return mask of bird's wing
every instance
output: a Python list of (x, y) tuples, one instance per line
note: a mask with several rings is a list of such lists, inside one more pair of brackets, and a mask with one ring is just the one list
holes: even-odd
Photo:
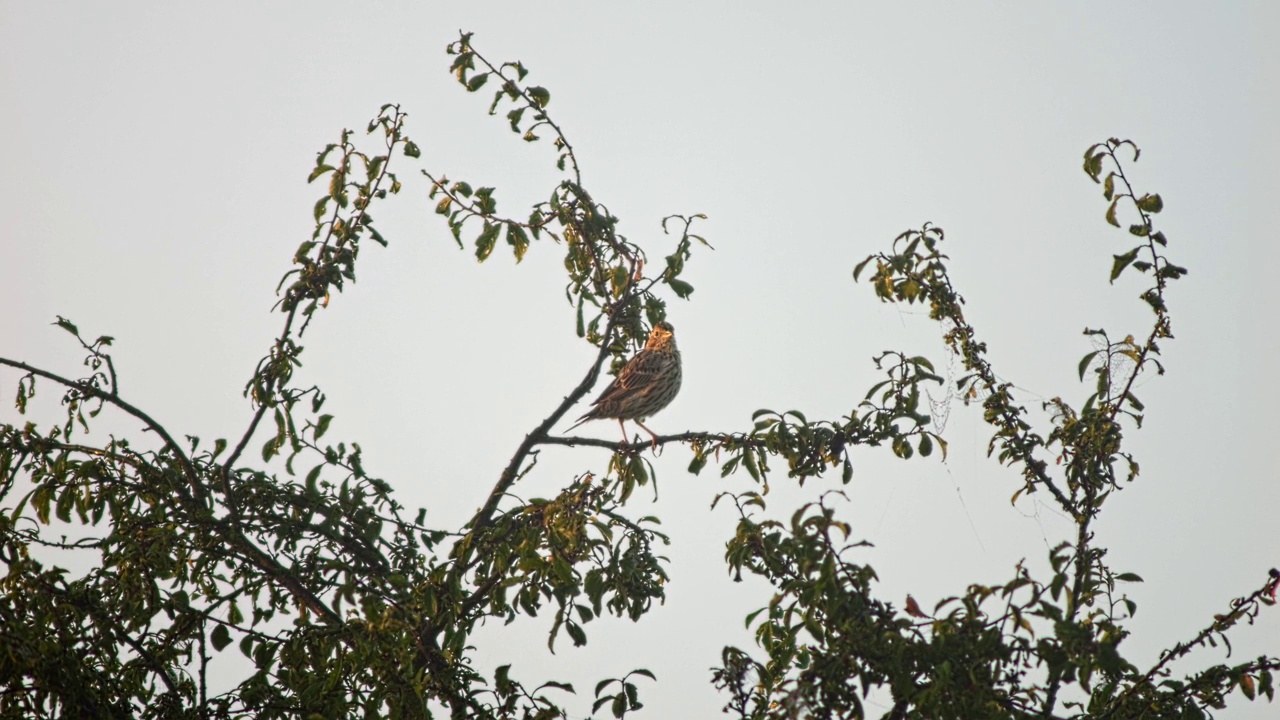
[(608, 404), (626, 396), (637, 388), (650, 386), (660, 374), (667, 360), (659, 353), (643, 349), (625, 365), (613, 381), (592, 405), (597, 406)]

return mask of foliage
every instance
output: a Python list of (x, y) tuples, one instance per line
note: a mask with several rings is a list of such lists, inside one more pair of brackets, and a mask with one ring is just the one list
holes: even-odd
[[(329, 181), (315, 208), (315, 228), (279, 285), (282, 327), (244, 389), (254, 409), (242, 433), (208, 443), (163, 426), (122, 396), (108, 336), (91, 340), (66, 318), (55, 323), (81, 343), (89, 373), (75, 378), (2, 357), (0, 364), (21, 371), (15, 401), (20, 414), (49, 386), (60, 391), (66, 419), (44, 429), (32, 422), (0, 425), (0, 625), (0, 717), (367, 717), (568, 718), (569, 683), (524, 684), (504, 665), (487, 674), (472, 665), (472, 634), (484, 620), (550, 614), (549, 644), (587, 642), (586, 625), (606, 614), (638, 620), (665, 597), (666, 575), (657, 518), (628, 516), (625, 503), (655, 472), (642, 447), (549, 433), (594, 386), (607, 360), (615, 370), (667, 311), (660, 292), (688, 300), (694, 289), (681, 275), (695, 248), (710, 247), (692, 228), (700, 216), (670, 216), (663, 227), (679, 235), (674, 252), (656, 263), (617, 231), (617, 219), (584, 188), (574, 147), (547, 111), (551, 97), (519, 62), (492, 64), (463, 35), (448, 47), (456, 80), (471, 92), (494, 88), (490, 115), (503, 111), (511, 129), (529, 143), (550, 137), (561, 181), (525, 217), (499, 215), (496, 190), (426, 172), (431, 196), (456, 242), (486, 261), (502, 238), (518, 261), (544, 237), (564, 249), (567, 299), (576, 312), (576, 333), (599, 350), (583, 379), (520, 443), (475, 516), (459, 529), (434, 528), (399, 504), (387, 483), (366, 473), (359, 444), (329, 441), (323, 390), (293, 383), (307, 326), (354, 277), (363, 242), (385, 244), (369, 206), (402, 189), (391, 165), (421, 156), (398, 105), (385, 105), (366, 130), (381, 143), (375, 155), (359, 149), (350, 130), (319, 154), (310, 181)], [(844, 418), (810, 421), (803, 412), (760, 410), (746, 432), (688, 432), (658, 439), (692, 447), (694, 474), (714, 458), (723, 476), (745, 470), (761, 490), (718, 498), (740, 517), (725, 552), (730, 572), (758, 574), (776, 589), (768, 604), (746, 618), (759, 649), (726, 648), (713, 676), (731, 715), (744, 718), (865, 717), (868, 693), (891, 698), (890, 718), (1174, 718), (1207, 716), (1234, 691), (1273, 699), (1276, 657), (1206, 667), (1182, 679), (1171, 678), (1168, 664), (1218, 640), (1276, 600), (1277, 572), (1149, 669), (1136, 667), (1120, 651), (1136, 606), (1121, 589), (1139, 576), (1110, 569), (1091, 529), (1106, 499), (1138, 476), (1139, 464), (1123, 447), (1125, 432), (1140, 428), (1145, 408), (1133, 391), (1138, 377), (1162, 370), (1159, 345), (1173, 336), (1165, 291), (1186, 271), (1166, 259), (1167, 238), (1153, 225), (1163, 200), (1132, 189), (1121, 156), (1137, 146), (1112, 139), (1086, 151), (1084, 171), (1103, 186), (1109, 224), (1130, 213), (1135, 247), (1115, 257), (1112, 282), (1132, 267), (1152, 281), (1141, 297), (1155, 316), (1144, 340), (1089, 330), (1102, 344), (1077, 365), (1092, 389), (1079, 404), (1052, 399), (1053, 426), (1037, 429), (1010, 384), (998, 379), (948, 273), (941, 229), (925, 224), (857, 266), (883, 302), (925, 303), (967, 372), (958, 387), (994, 429), (988, 451), (1021, 475), (1017, 494), (1045, 492), (1076, 522), (1076, 536), (1050, 552), (1051, 575), (1039, 579), (1020, 563), (1007, 581), (972, 585), (926, 612), (910, 597), (902, 609), (875, 595), (875, 570), (857, 560), (858, 543), (833, 509), (828, 488), (782, 523), (762, 514), (775, 465), (797, 483), (851, 478), (850, 449), (886, 445), (901, 459), (948, 449), (921, 408), (922, 386), (944, 382), (927, 359), (895, 351), (874, 358), (885, 375)], [(583, 473), (553, 498), (518, 500), (509, 491), (535, 468), (538, 447), (598, 445), (615, 451), (605, 474)], [(622, 717), (641, 709), (638, 680), (656, 677), (644, 668), (596, 684), (591, 713)], [(217, 654), (239, 652), (255, 670), (225, 691), (210, 689), (210, 666)], [(104, 409), (133, 420), (144, 432), (95, 443), (81, 437)], [(58, 562), (67, 552), (87, 557), (88, 571), (73, 572)]]

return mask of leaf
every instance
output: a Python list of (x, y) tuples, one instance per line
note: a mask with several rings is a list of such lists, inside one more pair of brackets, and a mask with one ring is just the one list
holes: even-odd
[(1121, 227), (1116, 217), (1116, 211), (1119, 198), (1115, 198), (1110, 204), (1106, 213), (1106, 218), (1107, 222), (1116, 227)]
[(1118, 581), (1140, 583), (1144, 582), (1143, 578), (1134, 573), (1127, 572), (1116, 575), (1115, 578)]
[(468, 92), (475, 92), (485, 85), (489, 77), (489, 73), (482, 73), (474, 76), (467, 81), (465, 86)]
[[(1098, 182), (1098, 176), (1100, 173), (1101, 159), (1101, 152), (1096, 157), (1094, 153), (1101, 145), (1099, 144), (1094, 144), (1087, 148), (1084, 154), (1083, 169), (1095, 182)], [(1095, 164), (1098, 169), (1095, 171)]]
[(856, 282), (859, 278), (860, 274), (865, 268), (875, 257), (874, 254), (873, 256), (869, 256), (864, 260), (855, 266), (853, 273), (853, 277)]
[(522, 260), (530, 244), (529, 239), (524, 229), (516, 223), (509, 223), (507, 226), (507, 234), (506, 241), (512, 247), (517, 263)]
[(508, 112), (507, 117), (510, 123), (511, 129), (514, 132), (520, 132), (519, 124), (526, 107), (520, 107)]
[(330, 424), (334, 416), (326, 414), (319, 417), (316, 424), (313, 436), (315, 440), (319, 440), (327, 431)]
[(501, 229), (501, 225), (486, 221), (484, 229), (477, 238), (476, 243), (476, 256), (479, 262), (484, 262), (492, 252)]
[(307, 182), (310, 183), (325, 174), (334, 170), (334, 168), (326, 164), (319, 164), (311, 173), (308, 177)]
[(324, 215), (327, 203), (330, 199), (327, 195), (319, 199), (315, 204), (313, 210), (313, 216), (315, 221), (319, 222), (322, 216)]
[(274, 437), (265, 442), (262, 448), (262, 457), (264, 462), (268, 462), (278, 453), (280, 445), (278, 438)]
[(404, 140), (404, 155), (408, 157), (417, 158), (421, 157), (421, 151), (417, 144), (410, 140)]
[(1160, 194), (1147, 194), (1136, 200), (1136, 202), (1140, 210), (1153, 214), (1158, 213), (1163, 209), (1163, 202)]
[(549, 103), (550, 99), (550, 95), (549, 91), (542, 87), (538, 86), (528, 88), (527, 92), (539, 109), (546, 107)]
[(1114, 258), (1110, 279), (1113, 284), (1127, 266), (1134, 261), (1138, 252), (1142, 248), (1136, 247), (1128, 252), (1121, 255), (1115, 255)]
[(210, 639), (216, 651), (221, 652), (231, 641), (230, 633), (225, 625), (220, 624), (215, 626), (214, 630), (210, 633)]
[(60, 316), (56, 316), (57, 319), (54, 324), (72, 334), (78, 337), (79, 333), (78, 328), (69, 320)]
[(576, 623), (570, 621), (565, 623), (565, 628), (573, 641), (575, 646), (579, 647), (584, 646), (587, 642), (587, 638), (582, 628)]
[(671, 278), (668, 282), (668, 284), (677, 295), (682, 298), (688, 298), (694, 290), (693, 286), (677, 278)]
[(1078, 374), (1081, 381), (1083, 381), (1083, 375), (1092, 361), (1101, 351), (1094, 351), (1085, 355), (1081, 360), (1078, 366)]
[(707, 462), (707, 458), (705, 454), (695, 454), (695, 455), (688, 468), (687, 472), (696, 476), (704, 468)]

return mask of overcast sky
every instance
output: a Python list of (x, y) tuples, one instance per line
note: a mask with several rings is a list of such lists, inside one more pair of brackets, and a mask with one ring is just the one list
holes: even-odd
[[(1191, 270), (1169, 293), (1176, 339), (1163, 344), (1168, 375), (1140, 381), (1148, 422), (1125, 437), (1142, 466), (1141, 479), (1111, 500), (1098, 528), (1113, 569), (1141, 574), (1129, 659), (1146, 667), (1161, 648), (1191, 636), (1279, 565), (1277, 423), (1276, 167), (1280, 164), (1280, 6), (1273, 3), (805, 3), (510, 3), (36, 3), (2, 0), (0, 13), (0, 131), (7, 145), (0, 177), (0, 354), (74, 375), (81, 353), (51, 322), (61, 313), (90, 335), (114, 334), (122, 394), (180, 434), (237, 438), (251, 411), (240, 391), (279, 325), (273, 291), (297, 244), (311, 235), (311, 205), (324, 188), (304, 184), (317, 152), (345, 127), (362, 128), (383, 102), (400, 102), (430, 171), (499, 188), (499, 209), (521, 217), (558, 182), (548, 145), (527, 146), (452, 81), (443, 47), (463, 28), (491, 60), (522, 60), (553, 98), (549, 109), (577, 148), (586, 185), (655, 260), (673, 248), (659, 221), (671, 213), (707, 213), (702, 232), (717, 250), (698, 250), (687, 272), (694, 296), (669, 306), (685, 362), (685, 389), (649, 426), (660, 432), (746, 429), (756, 408), (801, 409), (812, 419), (844, 416), (878, 378), (869, 357), (889, 348), (924, 354), (949, 367), (935, 327), (919, 310), (882, 305), (849, 275), (854, 264), (925, 220), (945, 227), (955, 280), (999, 373), (1032, 405), (1056, 396), (1078, 404), (1090, 390), (1075, 379), (1077, 359), (1092, 349), (1085, 326), (1143, 337), (1150, 327), (1137, 274), (1107, 284), (1112, 255), (1129, 249), (1128, 235), (1104, 224), (1101, 191), (1079, 169), (1084, 148), (1111, 135), (1135, 140), (1144, 154), (1129, 170), (1140, 192), (1160, 192), (1170, 260)], [(457, 248), (429, 202), (418, 166), (397, 159), (405, 193), (373, 210), (391, 248), (366, 247), (357, 278), (307, 332), (302, 381), (326, 388), (335, 436), (362, 443), (368, 469), (392, 483), (404, 505), (429, 507), (429, 522), (454, 527), (477, 507), (525, 433), (550, 412), (587, 369), (594, 352), (573, 336), (573, 311), (564, 301), (561, 249), (543, 240), (518, 267), (501, 246), (483, 267)], [(648, 717), (716, 717), (722, 702), (707, 684), (726, 642), (751, 647), (741, 619), (771, 597), (761, 582), (730, 583), (721, 557), (735, 520), (727, 508), (708, 509), (717, 492), (750, 490), (747, 477), (687, 476), (688, 451), (671, 446), (657, 462), (660, 496), (632, 500), (633, 515), (658, 514), (672, 538), (668, 602), (641, 621), (592, 622), (589, 646), (543, 658), (547, 617), (481, 632), (479, 670), (514, 660), (513, 677), (575, 681), (585, 717), (594, 680), (648, 666), (659, 682), (640, 682)], [(926, 607), (974, 582), (1004, 582), (1020, 558), (1041, 569), (1048, 548), (1071, 535), (1070, 523), (1034, 496), (1010, 505), (1019, 475), (984, 458), (987, 435), (974, 410), (953, 405), (946, 421), (951, 458), (898, 462), (886, 449), (860, 449), (843, 517), (874, 546), (861, 557), (879, 571), (882, 596), (899, 604), (909, 591)], [(581, 471), (606, 469), (604, 450), (550, 448), (518, 495), (551, 495)], [(1280, 614), (1271, 609), (1255, 627), (1236, 630), (1234, 662), (1280, 650)], [(796, 490), (779, 474), (769, 499), (780, 512), (837, 484), (835, 478)], [(1237, 699), (1222, 718), (1263, 718), (1276, 709)], [(1, 373), (0, 421), (12, 422), (13, 373)], [(617, 427), (597, 422), (579, 432), (613, 439)], [(1185, 669), (1224, 660), (1213, 649)]]

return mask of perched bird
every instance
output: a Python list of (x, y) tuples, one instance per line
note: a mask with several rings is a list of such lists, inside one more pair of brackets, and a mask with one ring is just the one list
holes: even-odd
[(593, 408), (567, 430), (572, 430), (588, 420), (610, 418), (617, 419), (626, 442), (625, 420), (633, 420), (653, 438), (653, 448), (657, 446), (657, 436), (642, 424), (642, 420), (665, 408), (675, 397), (680, 389), (682, 377), (681, 358), (675, 342), (673, 325), (663, 321), (654, 325), (644, 348), (623, 366), (613, 381), (593, 404)]

